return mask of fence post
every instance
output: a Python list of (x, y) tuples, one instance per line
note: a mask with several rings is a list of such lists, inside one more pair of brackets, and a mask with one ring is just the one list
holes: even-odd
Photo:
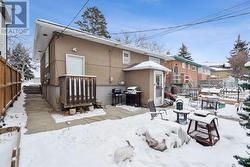
[[(4, 112), (5, 112), (6, 104), (6, 65), (7, 67), (6, 62), (4, 62), (4, 78), (3, 76), (4, 82), (3, 81), (4, 85), (4, 89), (3, 87), (4, 97), (4, 103), (3, 108), (4, 106)], [(1, 113), (3, 114), (6, 115), (4, 114), (6, 113)]]

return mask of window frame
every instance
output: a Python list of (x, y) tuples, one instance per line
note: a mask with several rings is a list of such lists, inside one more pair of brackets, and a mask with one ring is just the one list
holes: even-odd
[(197, 71), (197, 67), (193, 65), (192, 64), (192, 69), (193, 71)]
[[(130, 51), (123, 50), (122, 55), (122, 63), (125, 65), (129, 65), (131, 61), (131, 55)], [(125, 60), (125, 56), (123, 55), (127, 54), (128, 55), (127, 59), (129, 60)], [(126, 61), (127, 61), (127, 62), (126, 63)]]
[(185, 69), (186, 69), (186, 63), (182, 62), (182, 68)]

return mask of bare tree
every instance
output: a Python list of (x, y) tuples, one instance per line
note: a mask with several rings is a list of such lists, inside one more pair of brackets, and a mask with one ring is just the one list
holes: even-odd
[[(232, 70), (232, 76), (236, 78), (237, 83), (238, 87), (237, 100), (239, 103), (239, 79), (244, 79), (245, 74), (247, 74), (247, 69), (245, 68), (245, 64), (246, 64), (248, 60), (248, 56), (246, 52), (244, 51), (240, 51), (236, 53), (232, 55), (230, 55), (232, 56), (228, 58), (228, 61), (231, 66)], [(237, 109), (238, 111), (238, 108)]]
[(133, 35), (126, 33), (121, 34), (123, 35), (118, 36), (115, 38), (114, 39), (124, 44), (129, 44), (136, 47), (140, 48), (156, 53), (165, 53), (170, 52), (166, 50), (163, 45), (160, 45), (159, 43), (152, 41), (154, 42), (148, 41), (146, 39), (146, 35), (144, 34), (139, 34), (141, 35), (133, 34)]
[(247, 55), (244, 51), (241, 51), (237, 53), (228, 58), (228, 62), (230, 63), (232, 69), (232, 73), (233, 77), (237, 78), (238, 79), (244, 79), (244, 76), (247, 72), (247, 70), (244, 65), (246, 64), (248, 60), (248, 56)]

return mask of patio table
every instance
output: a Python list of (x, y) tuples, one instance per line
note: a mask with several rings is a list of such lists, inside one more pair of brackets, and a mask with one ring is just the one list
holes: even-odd
[[(188, 110), (173, 110), (173, 113), (174, 111), (177, 115), (177, 122), (181, 124), (182, 123), (188, 124), (187, 123), (187, 115), (191, 112)], [(184, 121), (180, 121), (180, 116), (182, 116), (183, 114), (183, 119), (182, 120)]]
[(217, 110), (218, 103), (219, 101), (219, 97), (217, 96), (202, 96), (201, 99), (201, 109), (213, 109)]

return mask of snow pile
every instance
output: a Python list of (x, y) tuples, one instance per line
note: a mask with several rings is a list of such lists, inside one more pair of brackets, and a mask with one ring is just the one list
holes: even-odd
[(142, 108), (141, 107), (137, 107), (125, 105), (118, 105), (115, 107), (121, 108), (127, 110), (131, 112), (136, 112), (142, 110)]
[(79, 119), (92, 117), (97, 116), (101, 116), (106, 114), (106, 112), (102, 109), (95, 109), (92, 111), (88, 111), (90, 112), (84, 113), (78, 114), (78, 113), (74, 115), (66, 116), (65, 116), (61, 114), (53, 114), (51, 115), (53, 119), (54, 119), (56, 123), (66, 122)]
[(130, 143), (130, 142), (126, 140), (126, 141), (128, 144), (128, 146), (122, 147), (117, 149), (114, 154), (114, 161), (115, 163), (119, 163), (123, 162), (127, 160), (131, 161), (133, 156), (134, 156), (134, 148)]

